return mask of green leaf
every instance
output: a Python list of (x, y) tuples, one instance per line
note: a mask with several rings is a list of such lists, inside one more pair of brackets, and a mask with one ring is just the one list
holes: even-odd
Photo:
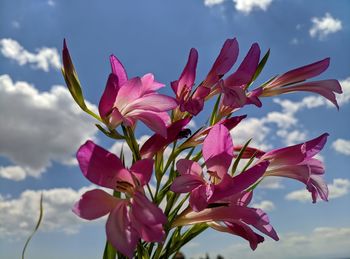
[(24, 259), (25, 252), (30, 241), (39, 228), (40, 225), (42, 221), (43, 215), (43, 193), (41, 193), (40, 200), (39, 217), (36, 225), (33, 231), (30, 235), (26, 241), (22, 251), (22, 259)]
[(242, 148), (239, 153), (235, 160), (231, 170), (231, 175), (233, 176), (235, 173), (237, 169), (239, 163), (246, 149), (250, 143), (252, 139), (249, 139)]
[(221, 97), (221, 94), (218, 95), (218, 96), (212, 112), (210, 120), (210, 125), (214, 125), (217, 121), (216, 120), (217, 116), (217, 112), (218, 110)]
[(99, 124), (95, 124), (96, 127), (107, 136), (114, 139), (118, 140), (123, 139), (124, 139), (126, 138), (122, 135), (116, 130), (107, 130), (100, 125)]
[(103, 257), (103, 259), (115, 259), (116, 257), (117, 252), (116, 251), (112, 245), (107, 241), (105, 247)]

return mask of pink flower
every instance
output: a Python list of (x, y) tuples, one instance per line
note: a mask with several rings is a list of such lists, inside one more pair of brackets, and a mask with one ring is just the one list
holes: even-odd
[(261, 156), (260, 160), (270, 161), (268, 169), (266, 171), (265, 176), (278, 176), (291, 178), (303, 182), (306, 186), (307, 189), (312, 195), (313, 202), (315, 203), (319, 197), (323, 200), (328, 201), (328, 188), (323, 178), (324, 170), (323, 162), (313, 157), (320, 152), (326, 143), (328, 134), (326, 133), (318, 137), (307, 142), (292, 146), (270, 151)]
[(110, 128), (114, 128), (123, 123), (127, 126), (134, 126), (137, 120), (140, 120), (144, 123), (151, 129), (165, 137), (166, 137), (166, 126), (170, 120), (169, 115), (165, 112), (176, 107), (178, 103), (172, 98), (155, 92), (164, 85), (155, 81), (153, 74), (147, 74), (142, 77), (136, 77), (128, 80), (126, 72), (124, 68), (118, 59), (113, 54), (110, 58), (112, 68), (112, 72), (107, 81), (106, 87), (99, 104), (99, 112), (101, 117)]
[(179, 216), (173, 223), (172, 227), (187, 225), (189, 224), (206, 223), (211, 227), (216, 230), (240, 236), (248, 241), (252, 250), (255, 250), (258, 244), (264, 241), (264, 237), (254, 232), (250, 226), (252, 226), (275, 240), (279, 240), (277, 233), (270, 224), (267, 214), (260, 209), (258, 209), (247, 207), (252, 198), (252, 192), (242, 192), (244, 193), (239, 193), (217, 202), (212, 208), (207, 208), (199, 212), (194, 211), (190, 208), (188, 208), (182, 213)]
[(164, 235), (163, 225), (167, 220), (162, 211), (146, 197), (143, 190), (143, 186), (147, 184), (151, 177), (153, 166), (153, 160), (149, 159), (140, 160), (133, 164), (130, 169), (124, 168), (121, 161), (118, 157), (95, 144), (91, 141), (87, 141), (77, 152), (77, 157), (81, 170), (85, 177), (93, 183), (125, 194), (125, 199), (115, 197), (100, 189), (96, 189), (89, 191), (82, 195), (81, 199), (74, 205), (73, 212), (80, 217), (89, 220), (96, 219), (109, 214), (106, 226), (107, 239), (117, 250), (132, 259), (135, 248), (140, 238), (148, 242), (159, 242), (163, 241)]
[(336, 93), (341, 94), (342, 90), (338, 80), (332, 79), (323, 80), (310, 82), (302, 82), (308, 79), (316, 76), (322, 73), (328, 68), (330, 60), (331, 59), (327, 58), (320, 61), (301, 67), (294, 69), (283, 74), (277, 77), (265, 86), (263, 87), (263, 91), (261, 96), (273, 96), (285, 93), (300, 91), (313, 92), (321, 95), (330, 101), (339, 109), (335, 94)]
[(227, 39), (225, 42), (218, 56), (204, 81), (192, 92), (192, 87), (194, 86), (196, 75), (196, 70), (198, 59), (198, 53), (196, 49), (192, 48), (189, 55), (188, 60), (184, 69), (178, 80), (172, 82), (171, 86), (176, 95), (176, 99), (178, 100), (180, 107), (179, 106), (181, 112), (186, 111), (193, 115), (197, 115), (204, 107), (204, 100), (209, 94), (212, 86), (216, 84), (231, 68), (234, 64), (238, 55), (238, 44), (236, 39)]
[(195, 211), (200, 211), (206, 208), (209, 204), (234, 194), (239, 193), (245, 190), (255, 183), (264, 173), (268, 165), (268, 162), (263, 162), (256, 165), (244, 172), (234, 177), (232, 177), (227, 173), (233, 157), (233, 144), (228, 129), (224, 126), (219, 124), (212, 128), (204, 141), (202, 151), (203, 156), (207, 170), (207, 180), (201, 167), (197, 162), (185, 159), (179, 160), (176, 165), (177, 169), (180, 174), (174, 181), (171, 187), (171, 190), (178, 193), (185, 193), (190, 192), (190, 198), (189, 200), (191, 208)]

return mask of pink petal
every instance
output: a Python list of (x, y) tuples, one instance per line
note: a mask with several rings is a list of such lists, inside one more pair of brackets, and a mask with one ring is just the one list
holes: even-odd
[[(203, 156), (206, 162), (207, 167), (213, 167), (215, 164), (223, 168), (228, 169), (231, 163), (233, 156), (233, 145), (232, 140), (230, 134), (228, 130), (225, 126), (219, 124), (214, 126), (210, 131), (204, 141), (202, 150)], [(220, 161), (220, 157), (222, 158)], [(213, 158), (213, 160), (209, 159)]]
[(177, 107), (178, 104), (177, 104), (176, 100), (171, 97), (165, 95), (157, 94), (149, 94), (147, 95), (139, 98), (130, 103), (124, 107), (123, 112), (125, 114), (131, 111), (138, 110), (145, 110), (161, 112), (162, 111), (167, 111)]
[(237, 108), (242, 107), (246, 104), (247, 100), (245, 90), (239, 86), (233, 86), (231, 87), (225, 86), (222, 89), (223, 94), (224, 92), (223, 102), (222, 100), (223, 105), (228, 106), (232, 108)]
[(252, 167), (236, 176), (232, 177), (227, 174), (223, 177), (222, 181), (217, 185), (215, 185), (214, 193), (211, 198), (210, 202), (214, 202), (238, 193), (242, 192), (250, 187), (260, 179), (264, 174), (270, 162), (266, 162), (261, 162)]
[(123, 114), (122, 110), (129, 104), (141, 97), (142, 91), (142, 83), (140, 77), (136, 77), (129, 80), (120, 87), (119, 91), (114, 104), (119, 110)]
[(235, 116), (228, 119), (223, 120), (218, 123), (221, 124), (225, 126), (229, 131), (237, 126), (241, 121), (247, 117), (247, 115), (243, 115), (239, 116)]
[(194, 211), (201, 211), (205, 209), (208, 205), (208, 201), (211, 197), (213, 193), (213, 190), (214, 186), (210, 184), (203, 184), (197, 187), (198, 188), (193, 189), (190, 195), (189, 203), (191, 207)]
[(204, 99), (195, 99), (191, 98), (191, 99), (187, 101), (181, 106), (180, 105), (180, 110), (183, 112), (187, 111), (188, 112), (192, 115), (194, 116), (198, 115), (199, 112), (203, 110), (204, 104)]
[(165, 232), (162, 224), (153, 225), (141, 224), (139, 222), (135, 221), (136, 222), (133, 222), (135, 227), (137, 230), (141, 238), (147, 242), (160, 242), (164, 241), (165, 237)]
[(113, 55), (110, 56), (110, 61), (111, 67), (113, 74), (117, 76), (119, 84), (122, 85), (127, 82), (128, 79), (126, 71), (124, 67), (120, 61)]
[(143, 90), (143, 94), (153, 93), (155, 91), (165, 86), (164, 85), (164, 84), (157, 82), (154, 79), (154, 75), (150, 73), (149, 73), (147, 74), (146, 74), (142, 77), (141, 78)]
[(191, 117), (190, 117), (176, 121), (169, 126), (167, 128), (167, 138), (165, 138), (159, 134), (155, 134), (148, 139), (141, 148), (140, 151), (142, 157), (145, 158), (151, 158), (155, 155), (154, 154), (161, 150), (174, 141), (179, 138), (179, 135), (182, 129), (188, 124), (191, 119)]
[(194, 83), (196, 75), (196, 70), (198, 58), (198, 53), (196, 49), (192, 48), (189, 55), (187, 63), (179, 79), (180, 80), (175, 81), (171, 83), (171, 86), (177, 97), (181, 96), (184, 89), (190, 90), (192, 87)]
[(106, 215), (112, 211), (120, 200), (114, 197), (102, 190), (98, 189), (93, 189), (95, 190), (88, 191), (82, 195), (79, 201), (75, 204), (73, 208), (73, 212), (80, 217), (85, 219), (90, 220), (96, 219)]
[(139, 192), (136, 192), (133, 197), (132, 204), (132, 213), (136, 220), (146, 225), (153, 225), (164, 224), (167, 222), (167, 218), (159, 207), (146, 198), (145, 195)]
[(91, 141), (88, 141), (80, 147), (77, 153), (77, 159), (79, 163), (80, 168), (86, 178), (92, 182), (98, 185), (109, 188), (114, 189), (119, 175), (124, 175), (125, 168), (123, 166), (121, 161), (118, 157), (97, 145)]
[(191, 174), (184, 174), (179, 176), (174, 179), (172, 184), (170, 188), (171, 191), (178, 193), (186, 193), (190, 192), (194, 189), (206, 183), (204, 181), (201, 177)]
[(290, 84), (306, 80), (307, 79), (314, 77), (320, 74), (325, 71), (328, 67), (329, 66), (330, 58), (326, 58), (326, 59), (321, 60), (311, 64), (291, 70), (282, 75), (278, 77), (270, 83), (269, 83), (267, 87), (269, 88), (273, 88), (277, 86), (281, 86)]
[(142, 186), (146, 185), (149, 182), (152, 175), (153, 169), (153, 162), (155, 162), (151, 159), (141, 159), (143, 160), (136, 161), (132, 166), (130, 169), (130, 170), (134, 176), (135, 175), (138, 180)]
[(202, 177), (202, 169), (200, 165), (196, 162), (191, 160), (185, 159), (181, 159), (176, 163), (176, 167), (178, 171), (181, 175), (187, 174), (191, 174), (197, 176)]
[(227, 39), (224, 44), (208, 75), (204, 83), (206, 87), (210, 87), (216, 83), (220, 78), (230, 70), (236, 61), (238, 56), (239, 49), (237, 41), (235, 37), (234, 39)]
[(112, 244), (115, 249), (130, 258), (133, 258), (133, 255), (136, 248), (139, 237), (135, 229), (131, 228), (131, 222), (127, 210), (127, 202), (120, 202), (111, 213), (108, 218), (106, 225), (106, 232), (108, 241)]
[(128, 114), (128, 116), (130, 116), (140, 120), (150, 128), (150, 129), (159, 134), (165, 138), (167, 137), (167, 128), (166, 124), (170, 119), (168, 114), (164, 112), (158, 112), (139, 110), (134, 110), (133, 112)]
[(99, 103), (99, 111), (101, 118), (106, 118), (109, 113), (111, 112), (118, 93), (119, 88), (119, 84), (117, 76), (113, 74), (110, 74), (108, 78), (106, 86), (102, 96)]
[(304, 91), (316, 93), (322, 95), (322, 96), (330, 101), (339, 109), (339, 106), (336, 99), (334, 92), (339, 94), (342, 93), (342, 89), (340, 85), (338, 80), (331, 79), (329, 80), (325, 80), (310, 82), (295, 85), (281, 89), (283, 93), (299, 91)]
[(244, 86), (245, 85), (251, 81), (254, 75), (259, 63), (260, 53), (260, 49), (258, 44), (254, 43), (249, 50), (246, 56), (239, 67), (236, 72), (231, 75), (226, 79), (225, 79), (224, 83), (226, 87), (240, 86)]

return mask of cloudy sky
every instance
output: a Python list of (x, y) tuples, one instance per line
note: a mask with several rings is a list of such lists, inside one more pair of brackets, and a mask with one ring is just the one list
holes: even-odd
[[(244, 111), (250, 116), (233, 132), (234, 143), (242, 143), (253, 136), (255, 145), (268, 149), (298, 143), (326, 132), (330, 133), (327, 145), (319, 157), (326, 163), (326, 178), (330, 191), (330, 201), (313, 204), (303, 185), (292, 181), (275, 179), (265, 181), (255, 194), (254, 204), (266, 210), (281, 238), (280, 242), (266, 241), (253, 253), (245, 241), (233, 236), (209, 231), (189, 244), (184, 250), (188, 257), (198, 258), (208, 252), (212, 255), (221, 254), (227, 258), (344, 258), (350, 254), (350, 69), (350, 30), (349, 1), (305, 0), (155, 0), (149, 1), (133, 0), (126, 1), (2, 0), (0, 6), (0, 247), (0, 258), (19, 258), (25, 238), (34, 226), (38, 213), (40, 192), (44, 194), (44, 220), (39, 232), (32, 241), (28, 250), (28, 258), (68, 258), (100, 258), (105, 240), (104, 219), (94, 222), (84, 222), (71, 213), (71, 206), (91, 184), (83, 178), (73, 157), (79, 145), (92, 138), (106, 148), (118, 151), (122, 143), (114, 143), (100, 135), (94, 125), (95, 121), (81, 112), (67, 91), (60, 71), (61, 63), (60, 53), (63, 38), (67, 39), (89, 105), (94, 109), (100, 98), (109, 70), (108, 56), (113, 52), (123, 62), (130, 76), (142, 75), (149, 72), (154, 73), (158, 81), (167, 85), (163, 92), (171, 95), (169, 82), (177, 79), (186, 61), (189, 49), (195, 46), (199, 52), (198, 82), (206, 74), (226, 38), (238, 37), (241, 60), (252, 43), (258, 42), (263, 52), (271, 48), (271, 55), (259, 82), (290, 69), (331, 56), (331, 67), (318, 79), (333, 78), (340, 80), (344, 94), (338, 97), (339, 111), (322, 98), (305, 94), (294, 94), (265, 99), (263, 109), (250, 107)], [(210, 111), (206, 109), (194, 122), (199, 126), (205, 121)], [(142, 126), (137, 133), (139, 139), (150, 132)]]

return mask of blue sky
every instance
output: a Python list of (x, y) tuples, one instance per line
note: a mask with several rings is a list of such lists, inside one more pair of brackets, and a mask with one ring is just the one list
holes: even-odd
[[(195, 239), (183, 250), (188, 257), (198, 258), (208, 252), (212, 255), (221, 254), (228, 258), (340, 258), (350, 255), (350, 161), (350, 68), (350, 32), (349, 1), (302, 0), (226, 0), (182, 0), (76, 1), (25, 1), (1, 0), (0, 13), (0, 257), (10, 259), (19, 257), (25, 238), (34, 226), (38, 211), (39, 194), (43, 191), (45, 212), (43, 225), (28, 249), (28, 258), (99, 258), (102, 252), (105, 238), (103, 220), (85, 223), (70, 212), (72, 205), (90, 184), (81, 174), (73, 158), (77, 147), (89, 138), (114, 151), (120, 150), (121, 144), (107, 140), (96, 131), (94, 120), (79, 111), (66, 90), (60, 70), (60, 54), (63, 38), (67, 39), (87, 100), (93, 105), (98, 103), (109, 72), (108, 56), (113, 53), (124, 63), (130, 77), (152, 72), (157, 80), (167, 85), (161, 92), (171, 95), (169, 82), (177, 79), (185, 63), (190, 48), (195, 47), (199, 51), (198, 82), (206, 75), (226, 38), (237, 37), (240, 48), (240, 62), (252, 43), (258, 42), (263, 53), (271, 49), (270, 58), (258, 82), (263, 82), (273, 75), (331, 56), (331, 67), (318, 79), (333, 78), (340, 80), (344, 94), (338, 98), (340, 105), (339, 111), (317, 96), (305, 94), (291, 94), (263, 100), (263, 109), (249, 107), (239, 114), (247, 113), (250, 117), (233, 132), (233, 143), (242, 143), (253, 136), (256, 145), (267, 149), (305, 141), (326, 132), (330, 133), (327, 145), (320, 155), (326, 165), (326, 180), (330, 187), (330, 201), (312, 204), (302, 185), (293, 181), (273, 179), (265, 182), (256, 191), (253, 203), (265, 209), (281, 238), (279, 242), (268, 240), (252, 253), (245, 241), (233, 236), (210, 231)], [(210, 112), (209, 107), (195, 120), (196, 126), (203, 124)], [(138, 138), (151, 133), (142, 126), (137, 132)]]

